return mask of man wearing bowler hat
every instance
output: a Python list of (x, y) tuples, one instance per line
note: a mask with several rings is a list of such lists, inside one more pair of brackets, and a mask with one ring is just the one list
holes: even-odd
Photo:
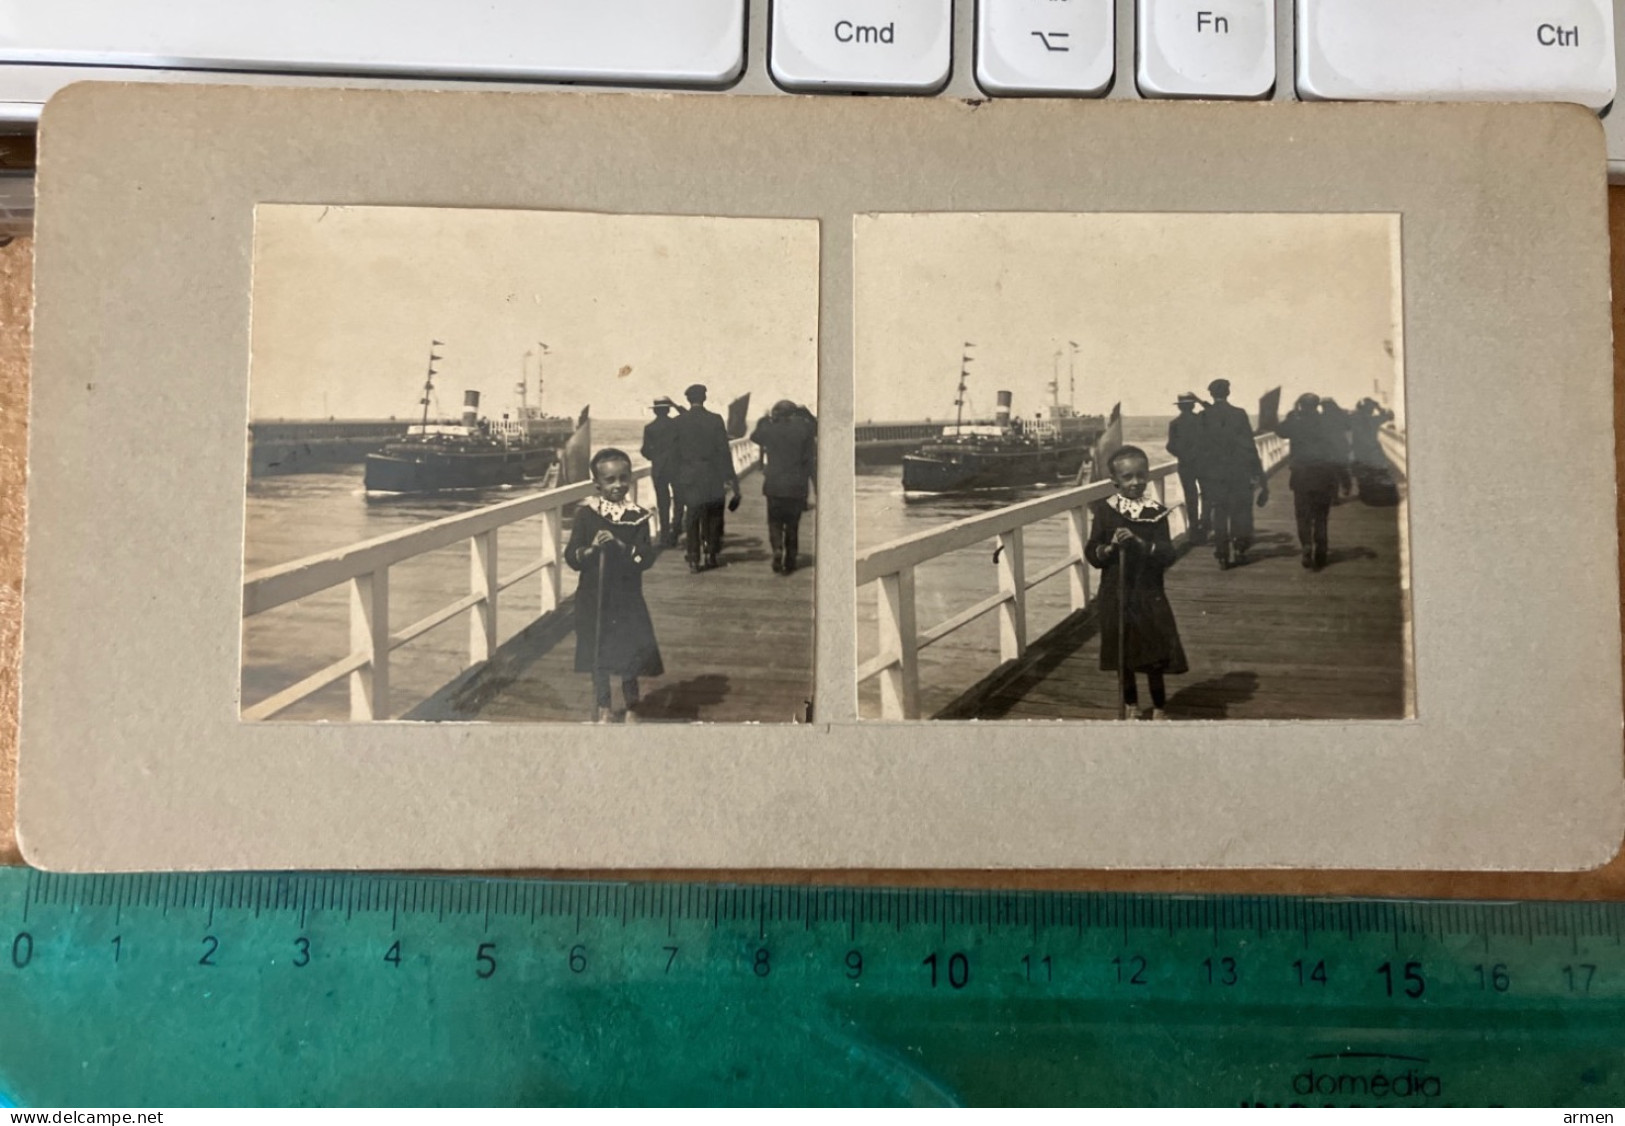
[(1231, 384), (1221, 377), (1207, 385), (1214, 402), (1201, 413), (1206, 449), (1207, 474), (1201, 481), (1217, 558), (1222, 570), (1243, 562), (1253, 537), (1253, 489), (1261, 485), (1262, 504), (1267, 502), (1267, 487), (1247, 411), (1228, 402)]
[(678, 499), (685, 509), (685, 557), (692, 572), (718, 567), (724, 527), (724, 507), (730, 493), (736, 502), (741, 492), (733, 465), (726, 425), (720, 416), (704, 407), (708, 389), (702, 384), (693, 384), (684, 391), (690, 408), (674, 421), (674, 456)]
[(1182, 487), (1191, 539), (1194, 544), (1204, 542), (1208, 533), (1211, 515), (1206, 497), (1202, 496), (1200, 481), (1207, 471), (1207, 453), (1206, 430), (1202, 416), (1194, 411), (1200, 400), (1193, 392), (1185, 392), (1178, 396), (1176, 402), (1179, 413), (1169, 424), (1166, 449), (1178, 461), (1178, 474)]
[(676, 404), (668, 397), (662, 396), (654, 401), (652, 408), (656, 417), (644, 428), (641, 455), (651, 463), (651, 474), (657, 505), (662, 541), (665, 546), (675, 546), (678, 541), (684, 511), (679, 497), (674, 505), (676, 428), (677, 420), (670, 415)]

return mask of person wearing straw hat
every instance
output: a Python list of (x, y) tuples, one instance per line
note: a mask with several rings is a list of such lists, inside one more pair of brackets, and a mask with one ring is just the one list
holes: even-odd
[(670, 548), (677, 544), (683, 521), (683, 511), (680, 498), (674, 498), (677, 420), (670, 413), (678, 408), (671, 398), (663, 396), (653, 401), (652, 408), (656, 417), (644, 427), (641, 454), (651, 465), (651, 478), (655, 494), (662, 543)]
[(1176, 405), (1180, 413), (1169, 422), (1166, 450), (1178, 461), (1178, 472), (1186, 508), (1186, 519), (1192, 543), (1202, 543), (1207, 538), (1210, 522), (1207, 500), (1202, 494), (1201, 478), (1207, 470), (1207, 446), (1206, 427), (1202, 416), (1196, 413), (1196, 408), (1202, 401), (1192, 392), (1184, 392), (1177, 397)]
[(1231, 383), (1223, 378), (1213, 380), (1207, 387), (1214, 400), (1201, 414), (1206, 444), (1208, 471), (1202, 483), (1210, 516), (1215, 555), (1222, 570), (1243, 563), (1254, 534), (1253, 511), (1254, 488), (1260, 489), (1259, 505), (1267, 504), (1268, 488), (1247, 411), (1228, 402)]

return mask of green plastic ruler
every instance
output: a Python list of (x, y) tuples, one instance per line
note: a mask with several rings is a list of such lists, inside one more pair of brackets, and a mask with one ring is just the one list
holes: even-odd
[(1475, 903), (546, 882), (336, 875), (58, 876), (0, 870), (0, 1094), (20, 1105), (683, 1103), (1382, 1105), (1539, 1104), (1586, 1108), (1625, 1104), (1625, 905)]

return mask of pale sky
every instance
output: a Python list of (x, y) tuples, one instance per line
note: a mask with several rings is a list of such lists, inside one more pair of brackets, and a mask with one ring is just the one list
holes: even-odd
[(1310, 389), (1350, 407), (1363, 396), (1386, 397), (1402, 419), (1398, 219), (1392, 214), (966, 214), (861, 215), (855, 220), (856, 420), (951, 417), (963, 341), (973, 341), (968, 397), (976, 415), (992, 414), (995, 390), (1012, 389), (1018, 415), (1045, 404), (1058, 350), (1061, 401), (1068, 399), (1068, 366), (1075, 362), (1078, 409), (1104, 414), (1120, 399), (1126, 414), (1172, 415), (1177, 394), (1188, 389), (1207, 399), (1206, 384), (1221, 376), (1232, 382), (1232, 402), (1256, 412), (1258, 397), (1275, 385), (1283, 386), (1283, 414), (1297, 394)]
[(535, 405), (538, 341), (547, 344), (543, 406), (552, 414), (573, 415), (589, 402), (596, 418), (647, 418), (649, 402), (663, 394), (678, 400), (694, 381), (708, 385), (710, 407), (721, 412), (731, 398), (751, 391), (753, 417), (780, 398), (816, 403), (818, 232), (817, 221), (617, 215), (460, 209), (260, 205), (256, 215), (250, 398), (252, 418), (410, 417), (417, 413), (431, 339), (440, 340), (437, 389), (441, 415), (458, 414), (465, 388), (483, 392), (482, 412), (497, 417), (518, 402), (514, 387), (524, 366)]

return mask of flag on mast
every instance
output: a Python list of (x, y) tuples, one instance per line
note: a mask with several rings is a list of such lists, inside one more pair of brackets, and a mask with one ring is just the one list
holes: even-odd
[(750, 392), (729, 402), (726, 426), (728, 436), (732, 439), (744, 438), (748, 432), (748, 414), (750, 398)]
[(586, 481), (590, 478), (591, 438), (590, 405), (582, 408), (575, 430), (565, 444), (560, 455), (559, 474), (557, 483), (561, 485)]
[(1255, 434), (1273, 433), (1279, 423), (1279, 406), (1282, 389), (1278, 386), (1264, 394), (1260, 399)]
[(1124, 444), (1120, 401), (1113, 406), (1106, 426), (1097, 440), (1090, 462), (1080, 468), (1076, 483), (1081, 485), (1107, 479), (1109, 475), (1107, 467), (1110, 457)]

